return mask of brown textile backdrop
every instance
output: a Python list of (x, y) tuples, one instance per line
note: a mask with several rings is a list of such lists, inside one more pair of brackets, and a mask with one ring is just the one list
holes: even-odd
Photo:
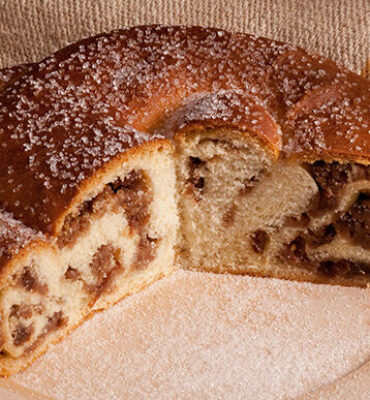
[(370, 0), (0, 0), (0, 68), (24, 62), (37, 60), (73, 41), (92, 34), (126, 26), (151, 23), (174, 24), (193, 24), (219, 27), (231, 30), (250, 32), (290, 42), (322, 54), (342, 63), (356, 72), (369, 76), (370, 68), (369, 60), (370, 56)]

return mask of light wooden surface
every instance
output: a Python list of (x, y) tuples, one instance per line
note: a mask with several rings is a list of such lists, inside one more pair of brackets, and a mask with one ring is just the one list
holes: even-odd
[[(108, 311), (96, 315), (25, 371), (0, 384), (21, 386), (53, 399), (79, 400), (84, 399), (250, 399), (292, 399), (312, 393), (307, 399), (365, 399), (370, 392), (369, 368), (363, 366), (370, 358), (370, 290), (280, 281), (271, 279), (183, 272), (178, 272), (168, 278), (163, 279), (144, 291), (121, 302)], [(327, 390), (339, 397), (328, 397)], [(22, 399), (34, 398), (23, 394)], [(345, 397), (349, 393), (356, 397)]]

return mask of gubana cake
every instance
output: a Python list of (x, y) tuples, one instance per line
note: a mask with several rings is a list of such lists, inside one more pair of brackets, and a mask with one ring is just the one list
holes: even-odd
[(272, 277), (313, 282), (368, 287), (370, 280), (370, 86), (368, 81), (329, 60), (291, 45), (251, 35), (197, 27), (141, 26), (100, 35), (80, 41), (37, 63), (0, 71), (0, 275), (1, 349), (0, 374), (9, 375), (25, 367), (94, 312), (106, 308), (178, 268)]

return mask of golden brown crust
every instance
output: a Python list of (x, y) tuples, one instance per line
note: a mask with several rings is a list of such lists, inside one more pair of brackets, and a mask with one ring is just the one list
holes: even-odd
[[(100, 35), (78, 42), (15, 74), (0, 93), (0, 207), (11, 215), (13, 219), (34, 233), (56, 234), (66, 213), (97, 171), (129, 149), (133, 149), (145, 142), (171, 138), (176, 130), (155, 129), (175, 110), (187, 106), (188, 123), (206, 126), (232, 126), (253, 134), (277, 156), (332, 159), (370, 163), (370, 85), (368, 81), (326, 59), (290, 45), (250, 35), (196, 27), (143, 26)], [(0, 231), (0, 246), (8, 240), (8, 233), (2, 236)], [(195, 113), (200, 103), (201, 113)]]
[(259, 140), (277, 159), (281, 149), (281, 132), (279, 126), (266, 108), (256, 96), (251, 96), (239, 90), (221, 90), (215, 93), (206, 94), (201, 97), (192, 100), (172, 111), (170, 115), (165, 117), (163, 121), (156, 121), (155, 125), (151, 130), (155, 133), (164, 135), (168, 132), (184, 133), (193, 130), (211, 129), (219, 127), (234, 129), (244, 133), (248, 133)]

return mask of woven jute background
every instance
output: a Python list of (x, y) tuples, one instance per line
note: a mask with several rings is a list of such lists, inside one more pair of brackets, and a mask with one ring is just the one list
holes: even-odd
[(327, 56), (364, 75), (369, 75), (370, 39), (370, 0), (0, 0), (0, 67), (37, 60), (73, 41), (92, 34), (127, 26), (152, 23), (171, 24), (191, 24), (207, 26), (214, 26), (231, 30), (249, 32), (289, 42)]

